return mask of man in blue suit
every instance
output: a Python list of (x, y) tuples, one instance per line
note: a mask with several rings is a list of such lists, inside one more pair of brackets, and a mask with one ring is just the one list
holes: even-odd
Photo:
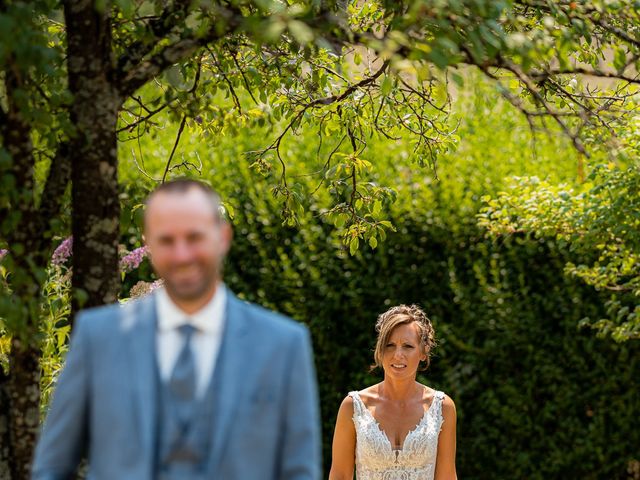
[(319, 479), (321, 470), (318, 401), (309, 335), (304, 326), (277, 314), (237, 299), (222, 283), (222, 264), (231, 242), (231, 229), (221, 215), (218, 196), (201, 182), (183, 179), (163, 184), (147, 199), (144, 234), (154, 268), (165, 286), (138, 300), (84, 311), (77, 316), (72, 341), (36, 451), (32, 471), (33, 479), (54, 480), (71, 478), (82, 456), (87, 455), (90, 480), (190, 480), (211, 479), (232, 480)]

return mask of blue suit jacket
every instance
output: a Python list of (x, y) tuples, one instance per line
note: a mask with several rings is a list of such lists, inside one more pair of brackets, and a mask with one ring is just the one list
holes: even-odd
[[(77, 317), (71, 344), (36, 451), (32, 471), (32, 479), (54, 480), (70, 478), (83, 454), (89, 455), (89, 480), (151, 480), (154, 474), (157, 404), (155, 382), (157, 373), (156, 356), (156, 311), (154, 294), (122, 306), (112, 305), (81, 312)], [(309, 335), (305, 327), (277, 314), (239, 300), (229, 292), (223, 337), (212, 381), (216, 383), (214, 404), (213, 437), (206, 478), (228, 480), (319, 479), (321, 474), (320, 426), (315, 378)]]

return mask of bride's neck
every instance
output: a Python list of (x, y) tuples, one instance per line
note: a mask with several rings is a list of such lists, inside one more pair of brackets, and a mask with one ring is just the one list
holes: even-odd
[(380, 395), (390, 400), (397, 401), (407, 400), (415, 394), (417, 389), (417, 382), (414, 380), (403, 380), (399, 381), (385, 378), (380, 385), (379, 392)]

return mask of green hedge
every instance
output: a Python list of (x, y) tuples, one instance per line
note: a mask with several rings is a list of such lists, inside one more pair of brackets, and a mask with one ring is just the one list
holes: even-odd
[[(548, 241), (515, 236), (495, 241), (487, 239), (474, 220), (483, 195), (498, 192), (506, 175), (543, 174), (551, 179), (570, 180), (577, 169), (574, 153), (560, 137), (538, 141), (536, 158), (531, 155), (531, 137), (522, 119), (499, 103), (477, 94), (464, 102), (466, 116), (459, 132), (464, 141), (456, 154), (442, 160), (437, 182), (428, 171), (397, 161), (408, 147), (407, 142), (375, 143), (369, 158), (375, 158), (378, 170), (370, 179), (396, 188), (399, 200), (385, 213), (398, 229), (374, 250), (364, 247), (353, 257), (341, 247), (338, 232), (322, 215), (331, 198), (322, 191), (307, 202), (299, 227), (282, 227), (279, 202), (269, 193), (279, 172), (263, 178), (251, 170), (241, 153), (261, 146), (268, 131), (215, 139), (192, 138), (182, 149), (186, 157), (197, 150), (206, 161), (203, 176), (219, 189), (234, 211), (235, 241), (226, 266), (226, 283), (244, 298), (278, 310), (309, 325), (313, 335), (322, 406), (325, 469), (329, 469), (331, 441), (337, 408), (348, 391), (379, 381), (380, 375), (368, 373), (375, 338), (373, 327), (377, 314), (398, 303), (420, 303), (434, 322), (439, 341), (430, 370), (420, 379), (448, 393), (458, 406), (458, 468), (460, 479), (603, 479), (626, 478), (628, 463), (640, 459), (640, 374), (640, 348), (634, 342), (621, 345), (595, 338), (592, 332), (577, 329), (581, 318), (603, 314), (602, 300), (597, 292), (562, 274), (569, 253)], [(131, 210), (148, 188), (124, 158), (124, 239), (133, 247), (139, 236), (140, 210)], [(315, 157), (315, 138), (310, 133), (285, 144), (291, 175), (313, 170), (324, 161)], [(160, 171), (163, 154), (148, 143), (147, 164)], [(318, 177), (301, 177), (296, 180), (307, 193), (315, 187)], [(126, 286), (149, 274), (145, 267), (133, 277), (127, 276)]]
[[(262, 224), (248, 203), (234, 221), (237, 237), (228, 264), (227, 280), (233, 290), (309, 324), (314, 336), (323, 414), (326, 463), (328, 468), (331, 435), (338, 405), (345, 393), (379, 380), (367, 374), (374, 342), (373, 324), (377, 314), (394, 304), (416, 302), (424, 306), (434, 322), (441, 341), (431, 368), (424, 381), (451, 394), (459, 408), (459, 465), (461, 478), (615, 478), (626, 470), (628, 461), (639, 453), (640, 433), (638, 429), (640, 356), (636, 345), (618, 345), (594, 338), (592, 331), (578, 331), (576, 325), (583, 316), (600, 314), (601, 302), (591, 290), (562, 276), (565, 256), (551, 245), (515, 238), (498, 245), (481, 239), (478, 232), (454, 235), (445, 229), (430, 227), (423, 211), (393, 219), (399, 230), (374, 252), (365, 249), (352, 259), (337, 253), (330, 226), (319, 224), (309, 232), (298, 232)], [(265, 218), (275, 218), (275, 211)]]

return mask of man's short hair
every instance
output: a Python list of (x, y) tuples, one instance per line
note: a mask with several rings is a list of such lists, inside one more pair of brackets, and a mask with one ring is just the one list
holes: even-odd
[(147, 197), (145, 201), (145, 210), (156, 195), (161, 193), (174, 194), (185, 194), (193, 189), (201, 190), (211, 201), (216, 221), (226, 221), (219, 194), (211, 187), (207, 184), (201, 181), (192, 178), (182, 177), (165, 182), (156, 187)]

